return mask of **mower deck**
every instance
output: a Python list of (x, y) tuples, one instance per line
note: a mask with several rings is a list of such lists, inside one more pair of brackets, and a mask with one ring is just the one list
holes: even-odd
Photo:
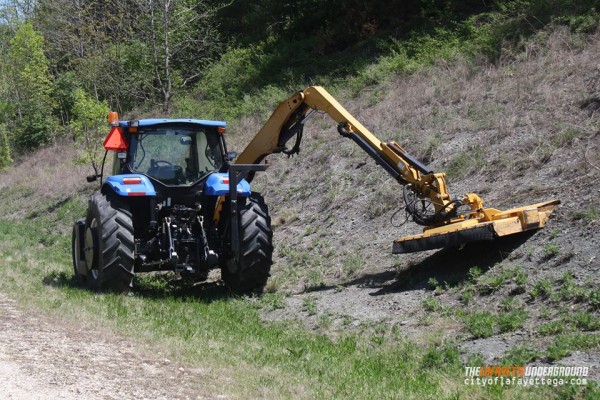
[(560, 202), (558, 199), (546, 202), (535, 204), (503, 211), (491, 208), (483, 209), (481, 218), (461, 220), (442, 226), (425, 229), (423, 234), (405, 237), (395, 240), (393, 244), (393, 253), (396, 254), (416, 252), (446, 247), (452, 247), (476, 241), (488, 241), (496, 238), (518, 233), (542, 228), (546, 223), (551, 213)]

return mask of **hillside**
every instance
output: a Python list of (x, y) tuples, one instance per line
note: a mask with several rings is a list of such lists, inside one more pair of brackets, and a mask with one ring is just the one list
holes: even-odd
[[(495, 67), (475, 68), (469, 64), (439, 65), (409, 78), (398, 78), (388, 84), (364, 90), (359, 98), (343, 102), (367, 127), (385, 139), (393, 138), (437, 170), (449, 172), (450, 191), (457, 195), (471, 191), (483, 195), (487, 205), (502, 209), (559, 198), (562, 202), (547, 228), (530, 237), (495, 245), (468, 245), (464, 249), (396, 256), (390, 255), (392, 239), (419, 232), (416, 225), (409, 222), (398, 228), (391, 225), (404, 222), (400, 192), (392, 180), (351, 142), (340, 137), (325, 116), (310, 125), (303, 152), (294, 159), (271, 157), (272, 165), (260, 182), (278, 225), (275, 234), (279, 254), (272, 285), (292, 292), (280, 317), (297, 315), (308, 301), (316, 302), (318, 313), (306, 318), (318, 327), (319, 314), (330, 312), (338, 321), (347, 316), (372, 322), (400, 323), (409, 336), (422, 337), (423, 329), (442, 338), (463, 338), (465, 347), (481, 352), (486, 360), (498, 359), (517, 342), (549, 343), (549, 338), (537, 328), (564, 322), (563, 311), (591, 313), (597, 318), (598, 256), (598, 208), (594, 200), (599, 191), (598, 70), (595, 62), (599, 49), (598, 37), (577, 38), (562, 30), (539, 34), (516, 59), (509, 59)], [(464, 319), (484, 313), (501, 314), (505, 303), (508, 311), (525, 310), (526, 318), (515, 332), (499, 333), (497, 327), (489, 338), (474, 340)], [(250, 122), (239, 131), (254, 131), (256, 124)], [(535, 350), (543, 353), (544, 345)]]
[[(497, 66), (476, 69), (469, 65), (439, 65), (423, 73), (364, 90), (359, 98), (343, 102), (360, 121), (383, 139), (394, 139), (429, 163), (435, 170), (448, 172), (451, 192), (458, 195), (471, 191), (483, 195), (487, 205), (503, 209), (557, 198), (562, 202), (547, 228), (520, 243), (496, 246), (476, 245), (452, 252), (433, 252), (396, 256), (390, 255), (392, 239), (419, 232), (416, 225), (409, 222), (396, 229), (403, 219), (401, 193), (392, 180), (351, 142), (342, 139), (325, 116), (310, 125), (302, 153), (297, 158), (271, 157), (271, 169), (258, 181), (271, 207), (276, 224), (277, 261), (272, 286), (298, 294), (287, 298), (288, 308), (279, 314), (295, 315), (309, 298), (317, 303), (319, 313), (307, 318), (316, 324), (320, 312), (392, 324), (404, 322), (403, 329), (420, 337), (423, 319), (431, 319), (431, 314), (423, 310), (422, 301), (437, 303), (433, 313), (442, 337), (453, 337), (464, 329), (460, 320), (445, 308), (460, 309), (468, 314), (489, 311), (496, 314), (503, 299), (511, 298), (511, 309), (524, 308), (528, 317), (519, 335), (544, 340), (534, 327), (560, 320), (563, 307), (573, 312), (588, 310), (591, 304), (570, 292), (597, 291), (598, 208), (593, 199), (599, 192), (598, 71), (595, 60), (599, 50), (598, 37), (577, 38), (562, 30), (541, 34), (515, 59), (510, 59)], [(501, 356), (497, 349), (485, 343), (506, 340), (505, 351), (516, 337), (511, 333), (477, 341), (487, 358)], [(248, 120), (238, 132), (256, 132), (257, 122)], [(539, 296), (531, 295), (539, 285), (548, 285), (549, 293)], [(517, 285), (514, 281), (518, 272), (527, 275), (527, 284)], [(473, 280), (469, 270), (478, 267), (484, 274)], [(539, 313), (542, 307), (550, 307), (549, 313)]]
[[(265, 196), (275, 225), (275, 262), (267, 293), (261, 298), (229, 298), (217, 281), (187, 287), (172, 276), (137, 278), (132, 297), (90, 293), (73, 282), (70, 262), (70, 224), (81, 215), (94, 186), (84, 182), (90, 167), (75, 163), (77, 152), (68, 140), (19, 158), (11, 169), (0, 174), (0, 254), (5, 264), (0, 271), (0, 291), (17, 300), (23, 308), (39, 308), (53, 316), (74, 320), (85, 319), (141, 341), (147, 340), (195, 366), (207, 363), (216, 369), (232, 367), (231, 397), (244, 398), (247, 383), (252, 397), (273, 398), (317, 397), (394, 398), (528, 398), (532, 395), (560, 398), (593, 398), (599, 394), (596, 382), (581, 388), (540, 388), (535, 391), (505, 388), (470, 388), (462, 385), (463, 365), (586, 365), (595, 381), (600, 379), (600, 262), (598, 258), (600, 211), (595, 200), (600, 193), (600, 68), (600, 34), (576, 34), (564, 28), (541, 30), (523, 45), (494, 64), (465, 60), (439, 61), (412, 74), (394, 75), (380, 83), (362, 88), (355, 96), (337, 87), (340, 102), (379, 138), (394, 139), (436, 170), (448, 172), (451, 194), (480, 193), (488, 205), (501, 209), (553, 199), (562, 200), (545, 230), (492, 244), (472, 244), (463, 248), (397, 256), (390, 254), (393, 239), (420, 231), (412, 222), (398, 226), (405, 220), (400, 188), (352, 142), (340, 137), (326, 116), (316, 116), (307, 127), (301, 153), (295, 157), (271, 156), (269, 170), (255, 179), (254, 188)], [(266, 119), (262, 112), (229, 122), (229, 148), (240, 151)], [(344, 386), (363, 379), (367, 382), (351, 390)], [(415, 378), (406, 386), (397, 374)]]

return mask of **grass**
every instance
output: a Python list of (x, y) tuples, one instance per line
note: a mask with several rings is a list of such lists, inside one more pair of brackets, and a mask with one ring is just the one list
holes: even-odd
[(467, 329), (471, 334), (475, 338), (486, 338), (492, 336), (494, 333), (495, 317), (492, 313), (488, 311), (479, 312), (466, 316), (465, 322)]
[(527, 275), (523, 268), (519, 266), (514, 267), (499, 267), (492, 269), (485, 274), (477, 267), (474, 267), (469, 270), (467, 274), (470, 284), (465, 287), (463, 291), (476, 292), (482, 295), (489, 295), (499, 290), (504, 287), (514, 283), (516, 285), (515, 292), (522, 292), (527, 282)]
[(546, 352), (546, 359), (549, 361), (559, 360), (569, 355), (576, 350), (586, 350), (598, 346), (600, 343), (600, 334), (583, 334), (580, 333), (576, 334), (560, 335), (555, 337), (554, 341), (548, 348)]
[(541, 357), (542, 353), (540, 349), (534, 346), (530, 345), (520, 345), (512, 348), (506, 353), (502, 361), (502, 364), (511, 366), (520, 365), (526, 365), (531, 362)]
[(422, 301), (422, 305), (425, 310), (431, 312), (435, 311), (439, 311), (441, 309), (441, 305), (438, 300), (433, 297), (429, 296)]
[(571, 214), (573, 220), (579, 220), (584, 222), (587, 223), (600, 219), (600, 212), (597, 208), (591, 207), (590, 208), (583, 210), (573, 211)]
[[(227, 371), (234, 383), (230, 390), (251, 397), (260, 397), (260, 393), (248, 388), (264, 388), (275, 397), (294, 398), (386, 398), (392, 395), (425, 398), (444, 397), (448, 380), (456, 382), (455, 389), (459, 388), (461, 371), (457, 349), (449, 345), (440, 350), (441, 355), (437, 355), (432, 349), (377, 333), (372, 339), (370, 335), (346, 333), (334, 340), (306, 330), (298, 322), (264, 323), (260, 317), (260, 308), (275, 309), (281, 308), (284, 297), (278, 293), (264, 295), (258, 302), (217, 293), (195, 292), (170, 286), (168, 279), (146, 275), (136, 279), (137, 287), (131, 296), (93, 293), (76, 285), (71, 276), (69, 254), (70, 241), (61, 236), (51, 235), (52, 239), (45, 239), (49, 245), (39, 246), (49, 229), (33, 221), (8, 221), (0, 220), (0, 232), (4, 239), (0, 245), (0, 255), (5, 262), (1, 271), (0, 289), (28, 307), (35, 307), (62, 318), (95, 322), (105, 330), (113, 330), (167, 350), (170, 358)], [(319, 326), (326, 327), (332, 323), (332, 316), (321, 314), (318, 318)], [(307, 312), (316, 314), (316, 304), (308, 299), (303, 306)]]
[(482, 168), (485, 164), (484, 153), (484, 149), (478, 146), (474, 146), (455, 156), (448, 164), (446, 172), (449, 177), (453, 179), (459, 179), (467, 176)]
[(464, 318), (465, 325), (468, 331), (475, 339), (480, 338), (485, 338), (493, 336), (498, 331), (501, 333), (514, 331), (522, 327), (528, 315), (524, 310), (519, 309), (508, 312), (502, 312), (496, 315), (488, 311), (478, 312), (467, 315)]
[(552, 285), (552, 281), (548, 279), (541, 279), (535, 283), (533, 288), (530, 293), (532, 298), (547, 298), (551, 296), (553, 288)]
[(584, 331), (595, 331), (600, 330), (600, 318), (592, 313), (584, 312), (577, 312), (568, 316), (567, 321), (575, 325), (575, 327)]
[(548, 243), (545, 247), (544, 245), (543, 251), (545, 258), (548, 259), (552, 258), (556, 256), (560, 253), (560, 248), (554, 243)]
[(317, 307), (315, 299), (311, 297), (306, 297), (303, 301), (303, 306), (302, 308), (304, 312), (306, 312), (309, 316), (316, 315), (317, 311)]
[(559, 320), (555, 320), (557, 321), (553, 321), (541, 324), (538, 330), (539, 333), (546, 336), (551, 335), (556, 335), (564, 332), (564, 331), (566, 327), (563, 321)]
[(497, 318), (497, 322), (500, 332), (510, 332), (522, 328), (523, 325), (528, 316), (526, 311), (521, 309), (505, 312), (500, 313)]

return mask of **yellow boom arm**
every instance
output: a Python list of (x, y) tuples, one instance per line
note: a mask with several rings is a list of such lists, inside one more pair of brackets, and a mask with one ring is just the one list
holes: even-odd
[[(543, 227), (550, 213), (559, 201), (557, 200), (502, 212), (493, 208), (483, 209), (483, 199), (474, 193), (465, 194), (460, 200), (453, 199), (448, 192), (444, 173), (435, 173), (410, 155), (396, 141), (382, 142), (358, 121), (324, 89), (318, 86), (311, 86), (280, 103), (269, 119), (236, 160), (236, 164), (258, 164), (269, 154), (281, 152), (288, 154), (298, 151), (304, 124), (315, 111), (327, 113), (338, 125), (338, 133), (354, 141), (400, 183), (404, 186), (403, 194), (407, 212), (411, 215), (414, 221), (426, 227), (422, 235), (396, 240), (394, 244), (394, 253), (417, 251), (448, 246), (475, 240), (489, 240), (495, 237)], [(289, 151), (285, 146), (293, 136), (297, 136), (296, 145)]]

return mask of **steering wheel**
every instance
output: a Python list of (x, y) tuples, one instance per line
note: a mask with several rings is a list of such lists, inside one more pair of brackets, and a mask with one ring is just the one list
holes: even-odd
[(165, 160), (156, 160), (155, 163), (156, 166), (159, 167), (160, 167), (159, 163), (161, 163), (165, 165), (166, 166), (173, 166), (173, 163), (170, 162)]

